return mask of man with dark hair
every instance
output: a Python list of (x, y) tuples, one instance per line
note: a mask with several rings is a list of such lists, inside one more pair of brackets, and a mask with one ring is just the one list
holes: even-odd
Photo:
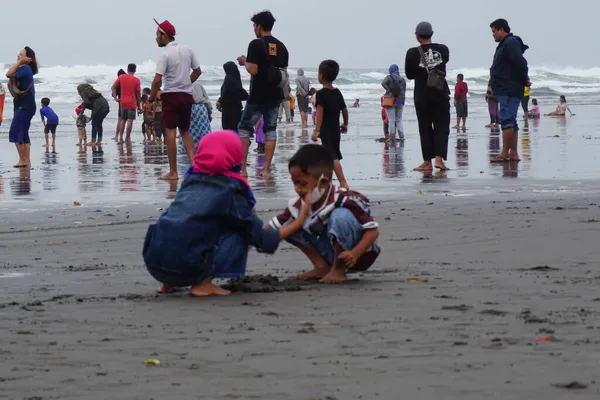
[(190, 47), (175, 42), (176, 29), (167, 19), (161, 23), (154, 20), (157, 25), (156, 40), (158, 46), (165, 49), (158, 59), (156, 69), (156, 73), (152, 83), (149, 102), (154, 102), (163, 84), (162, 92), (158, 98), (162, 103), (161, 114), (169, 165), (169, 173), (159, 179), (166, 180), (178, 180), (177, 161), (177, 150), (176, 133), (178, 128), (190, 163), (192, 163), (195, 155), (195, 145), (190, 133), (191, 114), (194, 101), (192, 94), (192, 85), (201, 75), (201, 68), (194, 52)]
[(238, 127), (238, 132), (243, 144), (244, 152), (244, 157), (242, 165), (242, 175), (247, 176), (246, 168), (248, 151), (250, 144), (250, 137), (259, 119), (264, 116), (265, 154), (265, 163), (262, 175), (266, 178), (270, 178), (270, 168), (275, 149), (277, 135), (276, 131), (279, 106), (284, 98), (288, 98), (288, 93), (283, 92), (288, 86), (287, 70), (289, 58), (288, 50), (283, 43), (270, 34), (276, 20), (270, 11), (263, 11), (253, 16), (251, 20), (254, 24), (254, 32), (257, 38), (251, 42), (248, 47), (247, 56), (240, 56), (238, 60), (239, 64), (245, 67), (251, 77), (250, 92), (248, 100)]
[[(127, 73), (119, 76), (112, 86), (112, 95), (115, 101), (120, 104), (117, 128), (118, 144), (124, 143), (123, 136), (126, 122), (127, 122), (126, 141), (130, 141), (130, 137), (132, 129), (133, 123), (136, 117), (136, 110), (141, 113), (141, 84), (139, 79), (134, 76), (137, 68), (135, 64), (132, 63), (127, 66)], [(120, 89), (120, 96), (118, 96), (117, 89)]]
[[(405, 71), (407, 78), (415, 80), (414, 95), (414, 101), (418, 121), (423, 161), (421, 165), (414, 169), (416, 171), (429, 172), (433, 170), (433, 166), (443, 171), (448, 169), (444, 163), (447, 157), (448, 140), (450, 129), (450, 111), (449, 90), (447, 82), (445, 81), (446, 65), (449, 60), (449, 48), (442, 44), (432, 43), (433, 30), (430, 23), (424, 21), (417, 25), (415, 34), (420, 46), (408, 50), (406, 54)], [(439, 85), (434, 86), (431, 78), (437, 78)], [(431, 160), (435, 158), (434, 166)]]
[(497, 97), (500, 108), (499, 114), (503, 140), (500, 154), (489, 161), (493, 163), (502, 163), (510, 161), (520, 162), (518, 152), (518, 130), (517, 115), (524, 93), (523, 87), (531, 86), (528, 75), (528, 64), (523, 55), (528, 48), (519, 37), (512, 34), (508, 23), (505, 19), (498, 19), (490, 24), (494, 39), (498, 44), (490, 71), (490, 85), (492, 90)]

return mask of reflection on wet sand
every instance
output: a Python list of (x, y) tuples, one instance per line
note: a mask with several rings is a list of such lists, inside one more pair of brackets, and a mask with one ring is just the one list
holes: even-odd
[[(579, 115), (575, 118), (532, 120), (520, 131), (519, 140), (522, 163), (489, 164), (489, 156), (499, 154), (502, 141), (500, 130), (483, 129), (486, 121), (473, 119), (473, 127), (480, 123), (482, 128), (451, 134), (450, 143), (455, 146), (448, 159), (449, 171), (440, 174), (438, 170), (423, 175), (406, 169), (406, 165), (417, 165), (421, 160), (420, 145), (416, 121), (406, 121), (406, 142), (381, 143), (381, 125), (357, 124), (346, 135), (342, 135), (341, 149), (344, 157), (342, 163), (352, 186), (366, 193), (393, 194), (400, 188), (434, 182), (448, 182), (448, 190), (469, 184), (475, 179), (495, 179), (501, 176), (540, 179), (570, 178), (575, 176), (579, 179), (595, 179), (591, 163), (599, 149), (600, 139), (593, 134), (600, 126), (584, 122), (578, 125)], [(114, 143), (91, 147), (66, 145), (72, 140), (76, 142), (76, 131), (70, 133), (65, 127), (64, 138), (55, 149), (40, 148), (40, 137), (33, 136), (32, 155), (35, 168), (28, 172), (14, 169), (3, 161), (13, 156), (14, 149), (8, 142), (0, 143), (0, 175), (4, 182), (4, 187), (0, 186), (1, 204), (10, 207), (11, 201), (35, 200), (30, 204), (56, 203), (78, 201), (83, 204), (137, 202), (151, 202), (173, 197), (181, 181), (164, 182), (158, 179), (164, 172), (167, 165), (166, 146), (138, 141), (134, 131), (133, 141), (119, 146)], [(248, 161), (249, 181), (258, 199), (284, 201), (293, 195), (293, 187), (290, 183), (287, 165), (289, 159), (302, 145), (310, 143), (310, 129), (285, 124), (280, 127), (270, 180), (266, 180), (260, 176), (264, 166), (264, 156), (253, 151), (257, 143), (252, 143)], [(182, 177), (190, 166), (186, 156), (178, 156), (179, 173)]]

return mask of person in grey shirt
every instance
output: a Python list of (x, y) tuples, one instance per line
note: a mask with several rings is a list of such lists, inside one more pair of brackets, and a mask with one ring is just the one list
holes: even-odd
[(403, 110), (405, 102), (406, 85), (406, 81), (400, 74), (398, 65), (392, 64), (389, 68), (389, 75), (382, 81), (381, 85), (386, 91), (385, 95), (391, 95), (395, 98), (393, 107), (386, 107), (389, 121), (389, 133), (391, 138), (395, 139), (397, 129), (399, 140), (404, 142), (404, 135), (402, 119)]
[(301, 67), (297, 71), (296, 87), (296, 91), (298, 107), (300, 111), (301, 115), (302, 127), (308, 127), (308, 122), (309, 102), (310, 80), (304, 75), (304, 71)]

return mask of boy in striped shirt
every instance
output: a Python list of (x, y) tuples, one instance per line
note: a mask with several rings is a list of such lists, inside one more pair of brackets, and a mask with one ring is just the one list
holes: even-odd
[(298, 196), (290, 200), (286, 209), (270, 221), (270, 226), (275, 229), (279, 229), (293, 222), (297, 217), (308, 193), (312, 193), (312, 211), (299, 231), (288, 238), (288, 242), (299, 248), (309, 259), (315, 269), (298, 275), (297, 279), (318, 280), (323, 283), (340, 283), (345, 281), (347, 271), (365, 271), (375, 262), (381, 250), (376, 242), (379, 235), (378, 223), (370, 216), (370, 203), (367, 197), (357, 192), (344, 189), (338, 189), (332, 184), (333, 160), (331, 153), (321, 145), (310, 144), (302, 147), (290, 160), (288, 166), (291, 178)]

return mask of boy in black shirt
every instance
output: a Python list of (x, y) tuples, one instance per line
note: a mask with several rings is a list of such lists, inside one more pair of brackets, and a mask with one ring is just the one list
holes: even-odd
[[(340, 133), (346, 133), (348, 124), (348, 111), (343, 97), (339, 89), (333, 87), (333, 83), (339, 74), (339, 64), (333, 60), (325, 60), (319, 65), (318, 77), (319, 81), (324, 87), (316, 93), (317, 123), (312, 138), (315, 143), (320, 136), (322, 145), (330, 152), (334, 160), (334, 171), (339, 182), (342, 188), (348, 189), (349, 187), (344, 175), (340, 161), (343, 157), (340, 151), (340, 143), (341, 137)], [(340, 111), (343, 116), (343, 123), (340, 127)]]

